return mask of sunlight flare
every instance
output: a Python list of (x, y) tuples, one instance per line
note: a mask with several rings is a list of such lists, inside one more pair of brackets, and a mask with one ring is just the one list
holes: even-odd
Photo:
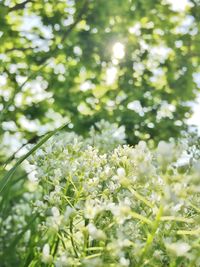
[(113, 49), (113, 57), (117, 59), (121, 59), (125, 56), (125, 52), (124, 45), (122, 43), (118, 42), (114, 44)]

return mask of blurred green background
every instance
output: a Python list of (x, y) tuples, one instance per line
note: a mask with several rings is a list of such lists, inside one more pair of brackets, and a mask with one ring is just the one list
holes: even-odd
[(200, 85), (200, 69), (199, 64), (200, 56), (200, 0), (194, 0), (101, 0), (46, 0), (34, 1), (0, 0), (0, 107), (0, 141), (1, 147), (0, 158), (1, 164), (19, 148), (24, 144), (37, 142), (38, 137), (57, 127), (70, 118), (69, 129), (83, 135), (87, 135), (88, 129), (96, 122), (103, 119), (126, 126), (127, 142), (135, 145), (140, 139), (155, 142), (177, 137), (188, 128), (187, 120), (191, 117), (193, 102), (197, 98)]

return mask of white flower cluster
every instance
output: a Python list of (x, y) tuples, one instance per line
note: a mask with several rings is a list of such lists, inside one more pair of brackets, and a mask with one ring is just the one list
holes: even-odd
[[(185, 152), (175, 145), (161, 142), (156, 150), (151, 152), (145, 142), (140, 142), (135, 148), (125, 145), (115, 146), (124, 142), (124, 132), (105, 122), (100, 123), (105, 126), (101, 134), (101, 129), (98, 134), (92, 128), (90, 138), (85, 139), (73, 133), (62, 133), (52, 138), (44, 145), (28, 161), (34, 166), (37, 180), (37, 186), (28, 208), (36, 218), (29, 234), (29, 240), (37, 247), (31, 252), (30, 256), (35, 264), (30, 266), (41, 266), (45, 264), (58, 267), (71, 266), (101, 267), (145, 266), (200, 266), (199, 242), (198, 235), (200, 231), (199, 225), (200, 182), (197, 178), (199, 170), (197, 162), (180, 173), (177, 162)], [(113, 140), (110, 135), (114, 128), (116, 134)]]

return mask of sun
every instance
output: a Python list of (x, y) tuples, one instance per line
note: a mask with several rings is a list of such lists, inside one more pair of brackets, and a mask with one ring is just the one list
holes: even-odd
[(116, 59), (121, 59), (123, 58), (125, 54), (124, 45), (122, 43), (118, 42), (114, 44), (113, 47), (113, 57)]

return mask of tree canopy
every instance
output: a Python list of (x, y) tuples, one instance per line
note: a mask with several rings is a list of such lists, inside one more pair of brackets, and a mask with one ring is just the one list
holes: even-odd
[(191, 116), (191, 108), (187, 103), (195, 99), (198, 89), (195, 78), (199, 70), (200, 39), (199, 34), (200, 0), (184, 1), (179, 9), (171, 4), (171, 0), (122, 0), (81, 0), (77, 1), (73, 0), (43, 0), (37, 1), (31, 0), (19, 1), (0, 1), (1, 14), (0, 19), (1, 30), (0, 35), (0, 58), (2, 62), (0, 66), (1, 78), (0, 100), (1, 118), (1, 133), (8, 131), (11, 135), (17, 132), (21, 134), (20, 138), (31, 139), (38, 135), (44, 125), (48, 125), (62, 118), (70, 118), (72, 124), (68, 126), (78, 133), (87, 133), (90, 126), (101, 119), (105, 119), (111, 122), (116, 122), (120, 125), (125, 125), (129, 143), (133, 144), (142, 139), (147, 140), (152, 139), (156, 142), (162, 139), (167, 139), (171, 136), (176, 137), (187, 127), (186, 120)]

